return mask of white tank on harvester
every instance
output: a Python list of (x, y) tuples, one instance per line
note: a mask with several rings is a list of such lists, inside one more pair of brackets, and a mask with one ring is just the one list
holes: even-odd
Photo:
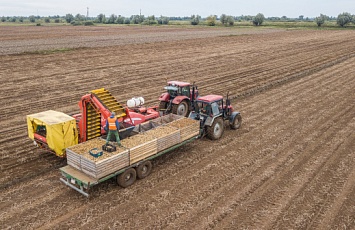
[(134, 108), (139, 107), (144, 105), (144, 101), (145, 102), (143, 97), (134, 97), (134, 98), (127, 100), (127, 107), (130, 108)]

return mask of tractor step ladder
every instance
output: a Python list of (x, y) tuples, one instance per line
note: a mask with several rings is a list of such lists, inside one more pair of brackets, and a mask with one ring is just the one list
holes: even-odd
[(109, 91), (103, 88), (99, 89), (93, 90), (91, 92), (110, 112), (115, 112), (117, 118), (122, 117), (126, 115), (124, 107), (120, 104), (117, 100)]

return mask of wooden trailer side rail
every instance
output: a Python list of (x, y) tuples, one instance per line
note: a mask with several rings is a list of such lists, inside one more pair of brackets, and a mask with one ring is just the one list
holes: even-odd
[(195, 140), (200, 136), (198, 135), (190, 138), (171, 147), (139, 161), (127, 167), (120, 169), (113, 173), (99, 179), (95, 179), (76, 169), (68, 165), (61, 168), (60, 169), (62, 176), (60, 179), (64, 184), (77, 191), (87, 197), (89, 197), (89, 192), (90, 188), (96, 185), (114, 177), (126, 171), (127, 169), (136, 167), (142, 163), (146, 161), (151, 160), (157, 157), (167, 153)]

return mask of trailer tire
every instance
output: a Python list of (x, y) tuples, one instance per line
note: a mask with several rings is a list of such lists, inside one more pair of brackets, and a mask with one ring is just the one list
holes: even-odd
[(139, 179), (143, 179), (149, 175), (151, 173), (152, 169), (152, 165), (151, 161), (146, 161), (142, 163), (136, 168), (137, 176)]
[(239, 114), (235, 116), (233, 120), (230, 124), (230, 128), (235, 130), (240, 128), (240, 127), (242, 123), (242, 118), (240, 114)]
[(121, 174), (117, 176), (117, 181), (118, 185), (124, 188), (128, 187), (133, 184), (136, 180), (136, 170), (133, 168), (129, 168)]
[(224, 131), (224, 122), (222, 118), (221, 117), (217, 117), (219, 118), (216, 118), (211, 126), (207, 126), (206, 130), (207, 132), (207, 137), (211, 139), (211, 140), (215, 140), (219, 139), (222, 135)]
[(172, 113), (175, 114), (186, 117), (188, 116), (190, 111), (189, 106), (186, 100), (181, 101), (179, 104), (174, 104), (172, 107)]

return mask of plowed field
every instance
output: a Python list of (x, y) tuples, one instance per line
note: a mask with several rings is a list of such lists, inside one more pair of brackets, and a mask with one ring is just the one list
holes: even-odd
[[(1, 42), (0, 69), (1, 84), (0, 137), (0, 225), (2, 229), (65, 229), (72, 228), (95, 229), (161, 229), (355, 229), (355, 43), (355, 31), (291, 31), (232, 29), (184, 29), (164, 27), (137, 27), (118, 31), (114, 28), (80, 28), (77, 33), (67, 26), (56, 29), (34, 28), (18, 31), (14, 28), (2, 28)], [(67, 163), (44, 151), (36, 149), (28, 138), (25, 120), (26, 115), (50, 109), (71, 113), (78, 112), (77, 101), (89, 90), (105, 87), (122, 103), (133, 96), (143, 96), (148, 104), (155, 104), (167, 79), (194, 82), (199, 85), (200, 94), (225, 94), (229, 91), (234, 98), (232, 104), (243, 116), (243, 126), (237, 131), (227, 129), (219, 141), (201, 139), (153, 160), (153, 171), (150, 176), (125, 189), (118, 187), (113, 179), (94, 187), (89, 199), (63, 185), (59, 180), (59, 169)], [(118, 33), (127, 42), (96, 45), (98, 37), (109, 40)], [(49, 49), (85, 47), (64, 52), (44, 53), (20, 53)], [(67, 38), (68, 34), (78, 35), (80, 30), (81, 35), (95, 42), (86, 44)], [(61, 42), (60, 46), (47, 45)], [(94, 36), (92, 30), (100, 30)]]

